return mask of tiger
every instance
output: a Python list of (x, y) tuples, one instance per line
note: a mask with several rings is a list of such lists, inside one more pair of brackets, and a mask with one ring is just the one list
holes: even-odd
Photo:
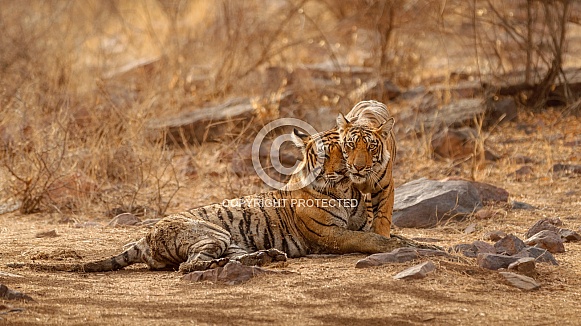
[(294, 130), (290, 137), (302, 153), (302, 159), (285, 187), (278, 190), (226, 200), (221, 203), (195, 208), (171, 215), (162, 219), (141, 239), (128, 245), (126, 250), (115, 256), (74, 266), (65, 270), (84, 272), (101, 272), (118, 270), (136, 263), (145, 263), (150, 270), (177, 270), (184, 273), (224, 266), (231, 259), (246, 265), (261, 265), (314, 254), (380, 253), (387, 252), (399, 247), (434, 248), (400, 236), (388, 238), (376, 233), (364, 231), (367, 221), (365, 201), (362, 194), (345, 175), (346, 171), (338, 132), (331, 130), (310, 136)]
[(386, 237), (390, 237), (394, 202), (394, 182), (392, 172), (394, 160), (395, 161), (397, 148), (393, 129), (395, 121), (389, 112), (385, 104), (377, 101), (370, 100), (358, 102), (346, 116), (340, 113), (337, 118), (337, 130), (340, 136), (339, 142), (342, 149), (348, 174), (355, 187), (364, 193), (370, 194), (372, 210), (372, 231)]

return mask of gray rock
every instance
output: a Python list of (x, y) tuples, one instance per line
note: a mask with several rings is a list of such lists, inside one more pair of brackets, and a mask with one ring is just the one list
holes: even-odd
[(524, 290), (535, 290), (540, 288), (540, 284), (530, 277), (514, 273), (508, 272), (499, 272), (508, 282), (511, 285)]
[(30, 301), (34, 301), (34, 299), (28, 295), (14, 290), (9, 289), (8, 287), (3, 284), (0, 284), (0, 299), (7, 300), (17, 300)]
[(535, 261), (540, 263), (541, 262), (548, 263), (554, 265), (558, 265), (557, 261), (554, 257), (548, 250), (536, 247), (527, 247), (512, 257), (520, 258), (525, 257), (530, 257), (535, 258)]
[(229, 261), (225, 266), (219, 267), (204, 271), (198, 271), (192, 272), (183, 276), (182, 280), (195, 282), (208, 281), (232, 285), (244, 283), (252, 278), (262, 274), (283, 273), (280, 271), (269, 270), (255, 266), (247, 266), (235, 261)]
[(535, 259), (531, 257), (523, 257), (512, 263), (508, 266), (508, 269), (532, 277), (536, 276), (537, 274), (535, 267)]
[(554, 172), (555, 173), (559, 172), (570, 173), (581, 174), (581, 165), (567, 164), (563, 164), (557, 163), (559, 164), (554, 164), (550, 172)]
[(107, 225), (109, 227), (117, 227), (130, 226), (134, 226), (142, 222), (140, 219), (131, 213), (123, 213), (116, 216), (112, 219), (110, 221)]
[(478, 191), (470, 182), (453, 180), (451, 181), (438, 181), (422, 178), (405, 184), (395, 189), (395, 199), (393, 217), (393, 222), (396, 226), (401, 227), (424, 228), (433, 227), (452, 218), (459, 218), (464, 217), (470, 214), (482, 205)]
[(519, 259), (518, 257), (495, 254), (482, 253), (477, 255), (477, 264), (481, 267), (487, 269), (493, 270), (497, 270), (501, 268), (508, 268), (509, 265), (515, 262)]
[(423, 263), (413, 266), (402, 271), (395, 275), (393, 279), (418, 279), (425, 278), (428, 274), (436, 269), (436, 265), (431, 261), (427, 261)]
[(529, 228), (525, 234), (525, 238), (529, 238), (541, 231), (546, 230), (552, 231), (558, 234), (560, 230), (560, 226), (562, 226), (562, 221), (558, 218), (545, 218), (540, 220), (539, 220), (530, 228)]
[(561, 253), (565, 252), (565, 249), (563, 241), (560, 235), (552, 231), (548, 230), (542, 230), (524, 241), (527, 245), (534, 246), (545, 249), (552, 253)]
[(390, 263), (401, 263), (417, 259), (423, 256), (427, 257), (432, 256), (450, 256), (449, 254), (443, 251), (430, 249), (421, 249), (406, 247), (398, 248), (390, 252), (386, 253), (379, 253), (368, 256), (366, 258), (359, 260), (356, 264), (355, 268), (365, 268), (377, 266)]
[(40, 232), (36, 234), (35, 235), (36, 238), (50, 238), (57, 237), (59, 236), (56, 231), (56, 230), (52, 229), (54, 230)]
[(510, 234), (497, 241), (494, 245), (498, 254), (514, 255), (519, 252), (526, 247), (526, 244), (520, 239), (512, 234)]
[(534, 206), (526, 203), (517, 201), (513, 201), (512, 204), (512, 209), (531, 210), (537, 209)]
[(575, 231), (568, 229), (560, 229), (559, 234), (564, 241), (567, 242), (574, 242), (581, 241), (581, 235)]
[(479, 253), (496, 253), (495, 247), (485, 242), (481, 241), (475, 241), (470, 244), (459, 244), (452, 247), (450, 251), (462, 253), (465, 256), (473, 258), (476, 258)]

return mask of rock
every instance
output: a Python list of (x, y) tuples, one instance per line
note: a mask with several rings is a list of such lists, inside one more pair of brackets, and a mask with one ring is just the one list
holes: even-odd
[(581, 235), (575, 231), (568, 229), (560, 229), (559, 232), (559, 234), (564, 241), (565, 242), (574, 242), (581, 241)]
[(514, 177), (518, 180), (524, 180), (534, 172), (532, 166), (528, 165), (523, 165), (525, 166), (522, 166), (514, 172), (509, 174), (509, 176), (513, 176)]
[(514, 201), (511, 203), (512, 209), (533, 210), (537, 208), (527, 203), (517, 201)]
[(520, 258), (516, 257), (497, 254), (483, 253), (477, 255), (477, 264), (481, 267), (487, 269), (493, 270), (497, 270), (501, 268), (507, 268), (511, 264), (515, 262)]
[(515, 164), (532, 164), (537, 162), (533, 159), (527, 156), (522, 155), (518, 155), (513, 158)]
[(36, 238), (50, 238), (57, 237), (59, 236), (56, 231), (57, 230), (53, 230), (55, 229), (48, 231), (40, 232), (35, 235)]
[(10, 289), (4, 285), (0, 283), (0, 298), (7, 300), (16, 300), (31, 301), (35, 301), (29, 295), (16, 291)]
[(509, 234), (496, 242), (494, 245), (497, 253), (502, 254), (513, 255), (519, 252), (526, 247), (526, 244), (520, 239), (512, 234)]
[(581, 165), (567, 164), (562, 164), (558, 163), (560, 164), (554, 164), (550, 171), (549, 172), (557, 173), (562, 172), (569, 174), (567, 173), (581, 174)]
[(509, 195), (508, 191), (502, 188), (486, 183), (474, 181), (470, 181), (473, 186), (477, 189), (481, 197), (481, 201), (485, 204), (500, 203), (504, 203), (508, 202)]
[(462, 244), (454, 245), (450, 250), (450, 251), (462, 253), (465, 256), (472, 258), (476, 258), (479, 253), (490, 253), (495, 254), (496, 250), (494, 246), (482, 241), (475, 241), (470, 244)]
[(511, 270), (518, 272), (518, 273), (526, 275), (532, 277), (536, 276), (537, 273), (535, 267), (535, 259), (531, 257), (523, 257), (512, 263), (508, 266), (508, 269)]
[(269, 270), (255, 266), (247, 266), (235, 261), (230, 261), (223, 267), (219, 267), (204, 271), (197, 271), (189, 273), (183, 276), (182, 280), (190, 281), (194, 282), (207, 281), (232, 285), (243, 283), (258, 275), (265, 274), (280, 273), (279, 271)]
[(548, 250), (536, 247), (527, 247), (516, 254), (512, 257), (520, 258), (525, 257), (530, 257), (535, 258), (535, 261), (540, 263), (541, 262), (548, 263), (554, 265), (558, 265), (557, 261), (554, 257)]
[(446, 129), (434, 135), (431, 140), (431, 144), (434, 152), (439, 158), (460, 159), (470, 157), (475, 153), (475, 141), (478, 136), (478, 132), (473, 128), (467, 127), (463, 127), (458, 129)]
[(449, 254), (443, 251), (436, 250), (430, 249), (419, 249), (407, 247), (399, 248), (387, 253), (379, 253), (368, 256), (366, 258), (359, 260), (356, 264), (355, 268), (365, 268), (377, 266), (390, 263), (401, 263), (417, 259), (423, 256), (449, 256)]
[(481, 220), (489, 219), (493, 218), (496, 214), (496, 212), (495, 211), (490, 209), (485, 208), (476, 212), (473, 216), (478, 219)]
[(559, 226), (562, 226), (562, 221), (558, 218), (548, 219), (550, 218), (545, 218), (540, 220), (539, 220), (530, 228), (529, 228), (525, 234), (525, 238), (529, 238), (541, 231), (546, 230), (551, 231), (557, 233), (559, 233), (560, 229)]
[(107, 225), (107, 227), (118, 227), (133, 226), (137, 225), (142, 222), (139, 218), (134, 215), (130, 213), (123, 213), (116, 216), (112, 219), (110, 221)]
[(98, 228), (102, 227), (102, 224), (98, 222), (92, 221), (86, 221), (88, 222), (74, 223), (73, 226), (75, 228)]
[(7, 272), (1, 271), (0, 272), (0, 277), (6, 277), (21, 278), (25, 276), (20, 275)]
[(463, 181), (470, 182), (477, 190), (480, 196), (481, 201), (483, 204), (504, 203), (508, 202), (509, 195), (508, 191), (502, 188), (487, 183), (475, 181), (468, 180), (458, 177), (449, 177), (441, 180), (442, 181)]
[(428, 273), (432, 272), (436, 269), (436, 265), (431, 261), (427, 261), (423, 263), (413, 266), (402, 271), (395, 275), (393, 279), (420, 279), (426, 277)]
[(512, 97), (507, 97), (496, 100), (497, 101), (491, 100), (488, 103), (487, 118), (485, 122), (486, 126), (493, 126), (500, 123), (504, 123), (512, 121), (516, 121), (518, 118), (518, 106), (516, 100)]
[(564, 243), (559, 234), (549, 230), (543, 230), (529, 238), (524, 241), (527, 245), (534, 246), (545, 249), (552, 253), (561, 253), (565, 252)]
[(467, 234), (468, 234), (472, 233), (476, 231), (477, 224), (475, 223), (471, 223), (469, 226), (464, 229), (464, 233)]
[(393, 217), (393, 222), (396, 226), (401, 227), (422, 228), (433, 227), (451, 218), (461, 218), (467, 216), (482, 206), (478, 191), (470, 182), (462, 181), (438, 181), (422, 178), (405, 184), (395, 189), (395, 199)]
[(499, 272), (511, 285), (524, 290), (535, 290), (540, 288), (540, 284), (536, 282), (533, 278), (526, 276), (514, 273), (508, 272)]
[(172, 145), (177, 142), (178, 145), (184, 142), (198, 144), (208, 141), (217, 141), (223, 139), (229, 135), (235, 134), (239, 134), (246, 128), (253, 125), (258, 126), (258, 124), (253, 123), (256, 116), (256, 111), (250, 98), (233, 98), (221, 104), (213, 106), (193, 109), (188, 112), (182, 112), (177, 115), (169, 117), (161, 117), (148, 121), (147, 126), (151, 131), (168, 131), (167, 142)]
[(497, 241), (501, 239), (507, 235), (505, 232), (499, 230), (495, 230), (487, 233), (484, 237), (485, 240), (488, 240), (496, 242)]
[[(260, 163), (263, 168), (265, 173), (270, 176), (279, 181), (284, 181), (288, 175), (283, 175), (274, 168), (274, 165), (289, 168), (294, 166), (301, 157), (301, 155), (297, 148), (289, 142), (284, 142), (277, 148), (272, 148), (273, 141), (267, 139), (262, 142), (258, 150), (258, 156)], [(257, 173), (253, 165), (253, 143), (241, 144), (233, 151), (230, 166), (232, 171), (238, 176), (256, 175)], [(271, 149), (274, 150), (271, 154)]]

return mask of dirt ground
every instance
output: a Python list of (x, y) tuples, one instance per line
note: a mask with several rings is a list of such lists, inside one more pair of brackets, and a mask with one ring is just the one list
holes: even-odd
[[(508, 323), (518, 325), (578, 324), (581, 313), (581, 243), (566, 243), (566, 253), (555, 254), (560, 265), (537, 264), (541, 289), (528, 292), (509, 286), (497, 271), (482, 270), (469, 258), (465, 263), (434, 258), (438, 268), (425, 279), (410, 281), (394, 280), (393, 275), (419, 261), (355, 270), (355, 263), (365, 255), (310, 257), (294, 259), (272, 268), (294, 272), (290, 274), (263, 275), (243, 284), (233, 286), (182, 281), (178, 272), (153, 272), (140, 265), (114, 272), (94, 274), (59, 272), (43, 272), (5, 267), (8, 262), (27, 262), (50, 263), (87, 261), (118, 253), (124, 244), (139, 238), (146, 232), (146, 228), (75, 227), (69, 218), (60, 214), (23, 215), (10, 213), (0, 216), (0, 271), (17, 274), (23, 277), (0, 276), (0, 282), (12, 289), (23, 292), (34, 298), (36, 302), (0, 301), (4, 305), (25, 310), (0, 315), (0, 324), (21, 325), (100, 324), (139, 325), (176, 324), (260, 324), (303, 325), (332, 324), (463, 325)], [(447, 247), (480, 239), (491, 230), (511, 232), (520, 237), (537, 220), (544, 217), (559, 217), (567, 228), (581, 231), (581, 185), (579, 175), (554, 174), (547, 171), (555, 163), (579, 163), (580, 118), (551, 118), (554, 114), (548, 113), (544, 116), (526, 115), (518, 122), (500, 127), (491, 133), (489, 141), (504, 158), (500, 162), (491, 163), (478, 174), (479, 179), (506, 188), (512, 199), (535, 205), (536, 210), (514, 210), (502, 205), (490, 208), (498, 213), (491, 219), (479, 220), (475, 217), (461, 222), (451, 222), (433, 229), (399, 229), (394, 232), (407, 236), (440, 239), (436, 244)], [(440, 178), (455, 174), (467, 175), (468, 165), (453, 166), (449, 163), (417, 158), (417, 153), (406, 147), (413, 144), (404, 138), (400, 142), (401, 154), (396, 165), (396, 182), (401, 184), (421, 176)], [(195, 180), (186, 186), (191, 201), (206, 201), (214, 199), (201, 196), (211, 190), (210, 186), (201, 180)], [(514, 161), (515, 155), (525, 155), (533, 159), (533, 172), (522, 179), (510, 174), (521, 166)], [(36, 238), (37, 232), (55, 230), (58, 236), (51, 238)], [(106, 217), (76, 216), (76, 220), (107, 222)], [(466, 234), (463, 229), (476, 222), (476, 232)]]

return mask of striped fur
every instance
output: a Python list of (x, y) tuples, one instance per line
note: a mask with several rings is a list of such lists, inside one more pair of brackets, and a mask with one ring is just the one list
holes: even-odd
[(340, 135), (340, 142), (343, 152), (349, 176), (356, 188), (365, 193), (370, 193), (373, 214), (372, 230), (389, 238), (392, 221), (394, 198), (394, 183), (392, 173), (393, 163), (396, 157), (396, 145), (393, 129), (394, 121), (384, 103), (373, 101), (361, 101), (355, 105), (346, 116), (340, 114), (337, 119), (337, 128)]
[[(178, 268), (183, 272), (205, 269), (223, 265), (228, 259), (236, 259), (245, 264), (261, 264), (316, 253), (375, 253), (389, 251), (402, 246), (419, 246), (415, 242), (398, 237), (387, 238), (372, 232), (363, 232), (367, 222), (365, 201), (360, 191), (353, 187), (349, 178), (344, 177), (345, 169), (339, 144), (339, 135), (334, 129), (311, 137), (295, 132), (293, 135), (295, 142), (303, 151), (303, 160), (288, 184), (302, 183), (312, 171), (321, 171), (314, 181), (299, 190), (278, 190), (244, 197), (220, 203), (192, 209), (166, 217), (156, 224), (147, 236), (133, 244), (124, 252), (119, 255), (99, 261), (84, 264), (81, 269), (88, 272), (116, 270), (135, 263), (145, 263), (152, 269)], [(317, 161), (317, 138), (322, 140), (325, 159), (322, 167)], [(338, 200), (347, 200), (358, 205), (339, 205)], [(286, 203), (277, 207), (273, 203)], [(297, 205), (302, 199), (303, 205)]]

